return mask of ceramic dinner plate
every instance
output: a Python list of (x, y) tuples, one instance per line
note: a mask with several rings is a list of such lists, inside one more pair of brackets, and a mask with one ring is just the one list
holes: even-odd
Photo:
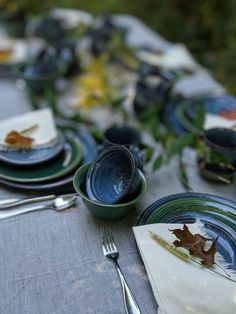
[(67, 174), (75, 168), (81, 162), (83, 155), (83, 149), (81, 143), (79, 139), (71, 135), (67, 135), (66, 140), (63, 151), (58, 156), (55, 160), (42, 165), (37, 165), (30, 167), (13, 167), (12, 165), (0, 164), (0, 178), (7, 179), (16, 182), (30, 183), (35, 182), (41, 182), (50, 180), (58, 178), (63, 176)]
[(21, 166), (30, 166), (42, 163), (50, 160), (57, 156), (63, 149), (65, 141), (64, 136), (60, 133), (58, 140), (58, 142), (54, 145), (49, 147), (43, 148), (38, 148), (27, 150), (13, 150), (11, 149), (0, 151), (0, 161), (7, 162), (5, 163)]
[(201, 130), (194, 125), (193, 120), (196, 112), (199, 105), (203, 105), (205, 109), (205, 112), (220, 115), (226, 114), (233, 111), (236, 111), (236, 98), (226, 95), (215, 97), (204, 97), (183, 99), (179, 99), (172, 101), (168, 103), (165, 109), (164, 117), (165, 121), (171, 125), (176, 134), (180, 134), (186, 131), (189, 131), (196, 134), (202, 134), (202, 130)]
[[(74, 191), (73, 184), (74, 169), (71, 172), (64, 176), (59, 178), (44, 182), (38, 182), (28, 183), (16, 182), (5, 179), (0, 179), (0, 185), (13, 189), (24, 191), (37, 191), (37, 193), (45, 193), (45, 191), (61, 192), (59, 193), (70, 191)], [(83, 164), (94, 160), (97, 154), (97, 150), (96, 143), (91, 135), (84, 128), (80, 127), (78, 123), (62, 119), (58, 119), (56, 122), (57, 126), (62, 130), (67, 131), (65, 130), (70, 130), (74, 133), (74, 137), (78, 137), (83, 147), (83, 158), (81, 164)]]
[(222, 255), (231, 269), (236, 270), (236, 203), (232, 201), (216, 196), (199, 193), (181, 193), (168, 196), (159, 200), (148, 207), (141, 216), (138, 222), (139, 225), (158, 223), (193, 223), (197, 220), (204, 224), (204, 228), (209, 237), (216, 238), (219, 234), (219, 237), (216, 244), (218, 252)]

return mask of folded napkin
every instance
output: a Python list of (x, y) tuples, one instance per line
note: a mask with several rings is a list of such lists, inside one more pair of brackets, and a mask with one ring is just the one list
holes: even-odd
[(187, 75), (177, 81), (177, 83), (175, 84), (173, 92), (176, 94), (180, 94), (184, 96), (185, 97), (189, 97), (205, 95), (220, 95), (224, 94), (225, 90), (207, 71), (203, 69), (199, 69), (194, 73), (190, 75)]
[(166, 68), (175, 69), (184, 69), (192, 71), (194, 71), (200, 68), (200, 65), (196, 62), (187, 49), (184, 45), (180, 44), (175, 44), (170, 47), (162, 54), (156, 54), (149, 52), (143, 52), (143, 51), (138, 53), (138, 57), (145, 62), (147, 62), (153, 65), (161, 66)]
[(12, 117), (1, 121), (0, 126), (0, 149), (6, 149), (9, 145), (5, 143), (5, 138), (11, 131), (15, 131), (20, 132), (33, 126), (37, 124), (37, 127), (26, 135), (34, 139), (32, 146), (32, 148), (47, 147), (52, 145), (56, 143), (58, 139), (58, 136), (53, 117), (53, 115), (50, 109), (43, 109), (41, 110), (32, 111), (27, 113)]
[(12, 50), (10, 56), (5, 60), (0, 60), (0, 64), (7, 64), (9, 65), (18, 63), (22, 62), (26, 59), (27, 55), (27, 46), (25, 42), (18, 40), (2, 38), (0, 38), (0, 50), (9, 49), (11, 49)]
[(223, 128), (231, 128), (235, 126), (236, 126), (236, 120), (228, 119), (218, 115), (207, 113), (205, 117), (204, 125), (204, 129), (206, 130), (212, 128), (218, 127)]
[[(154, 295), (159, 306), (158, 313), (167, 314), (220, 314), (224, 313), (231, 314), (236, 314), (236, 283), (233, 282), (193, 262), (187, 263), (155, 242), (149, 235), (149, 231), (154, 232), (170, 243), (177, 239), (168, 229), (182, 228), (183, 224), (153, 224), (135, 227), (133, 229), (137, 244), (147, 271), (148, 276), (153, 290)], [(189, 229), (193, 234), (202, 232), (199, 224), (188, 225)], [(219, 260), (223, 258), (217, 253), (216, 259), (220, 264)], [(217, 271), (223, 273), (218, 266)]]

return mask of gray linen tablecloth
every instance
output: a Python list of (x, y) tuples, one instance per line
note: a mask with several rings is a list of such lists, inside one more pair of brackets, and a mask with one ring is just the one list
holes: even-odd
[[(0, 314), (94, 314), (123, 314), (124, 310), (121, 287), (114, 266), (104, 258), (101, 247), (99, 227), (104, 223), (92, 217), (83, 204), (79, 198), (77, 205), (70, 210), (59, 213), (51, 211), (35, 212), (0, 221)], [(177, 160), (173, 160), (170, 165), (165, 167), (154, 173), (146, 166), (146, 173), (148, 184), (147, 192), (137, 209), (121, 220), (111, 224), (120, 254), (119, 262), (126, 278), (140, 306), (142, 313), (149, 314), (157, 313), (157, 308), (145, 270), (137, 250), (131, 227), (135, 225), (139, 216), (149, 204), (162, 197), (175, 193), (185, 192), (178, 178)], [(31, 110), (25, 91), (17, 87), (14, 81), (0, 80), (0, 119)], [(188, 149), (185, 153), (188, 175), (190, 179), (191, 185), (195, 192), (205, 192), (230, 198), (236, 200), (235, 192), (236, 188), (235, 183), (230, 186), (208, 184), (199, 177), (195, 165), (195, 153)], [(134, 27), (131, 39), (143, 37), (144, 41), (156, 42), (156, 46), (167, 47), (168, 43), (151, 32), (144, 28), (140, 34), (137, 29), (143, 25), (134, 20)], [(25, 195), (0, 187), (0, 200), (14, 196), (24, 197)], [(121, 17), (127, 22), (130, 17)]]

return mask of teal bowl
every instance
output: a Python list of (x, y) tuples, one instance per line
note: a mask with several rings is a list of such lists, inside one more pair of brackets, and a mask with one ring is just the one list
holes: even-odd
[(91, 163), (87, 163), (79, 168), (75, 173), (73, 181), (74, 187), (76, 191), (82, 198), (85, 205), (90, 212), (96, 217), (103, 220), (115, 220), (120, 219), (130, 212), (135, 206), (140, 199), (144, 196), (146, 189), (147, 185), (145, 177), (141, 171), (139, 170), (141, 181), (140, 189), (137, 193), (135, 197), (128, 201), (124, 203), (114, 204), (105, 204), (94, 201), (88, 198), (86, 194), (86, 179), (87, 173)]
[(21, 38), (25, 37), (26, 29), (26, 23), (24, 22), (16, 22), (10, 21), (8, 22), (4, 22), (3, 25), (4, 26), (7, 33), (9, 37), (20, 38)]
[(46, 73), (36, 74), (35, 76), (29, 77), (25, 74), (25, 69), (27, 65), (25, 64), (21, 64), (16, 66), (14, 70), (16, 76), (22, 79), (26, 82), (27, 87), (31, 90), (37, 92), (41, 92), (46, 89), (49, 89), (54, 88), (55, 81), (62, 76), (63, 76), (66, 71), (66, 67), (64, 63), (58, 63), (58, 64), (57, 68), (53, 71), (48, 72)]

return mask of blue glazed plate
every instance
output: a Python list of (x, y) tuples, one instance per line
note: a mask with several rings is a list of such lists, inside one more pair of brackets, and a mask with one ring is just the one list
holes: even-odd
[(45, 148), (39, 148), (27, 150), (13, 150), (11, 149), (3, 151), (0, 151), (0, 161), (7, 162), (5, 163), (21, 166), (30, 166), (40, 164), (50, 160), (56, 157), (63, 149), (65, 142), (64, 137), (60, 133), (58, 140), (58, 141), (55, 145)]
[(205, 108), (205, 112), (218, 115), (228, 112), (236, 110), (236, 98), (226, 95), (222, 96), (216, 97), (210, 97), (198, 98), (190, 100), (189, 104), (186, 109), (186, 115), (191, 119), (193, 119), (196, 112), (198, 106), (202, 104)]
[(216, 245), (217, 245), (217, 250), (224, 258), (232, 270), (236, 270), (236, 203), (234, 202), (217, 196), (199, 193), (182, 193), (165, 197), (150, 205), (143, 213), (138, 221), (138, 225), (158, 223), (193, 223), (197, 220), (199, 220), (204, 224), (204, 228), (209, 237), (215, 238), (219, 235)]
[(187, 131), (189, 131), (200, 135), (202, 130), (196, 128), (192, 121), (193, 120), (198, 106), (203, 105), (205, 109), (205, 112), (219, 115), (225, 113), (230, 112), (236, 110), (236, 98), (226, 95), (223, 96), (213, 97), (199, 97), (183, 99), (178, 99), (170, 101), (166, 106), (164, 112), (164, 119), (166, 123), (168, 123), (176, 134), (179, 135)]

